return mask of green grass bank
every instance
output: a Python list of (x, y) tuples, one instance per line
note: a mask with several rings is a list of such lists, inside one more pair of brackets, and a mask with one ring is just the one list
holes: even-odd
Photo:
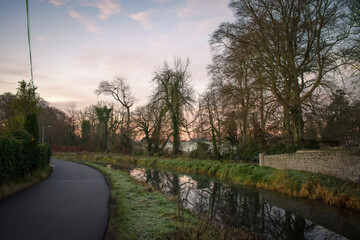
[(129, 175), (118, 170), (114, 170), (95, 163), (82, 162), (97, 169), (105, 174), (111, 182), (111, 193), (110, 216), (107, 235), (104, 239), (259, 239), (256, 234), (250, 233), (244, 229), (236, 230), (232, 229), (224, 231), (218, 229), (210, 223), (205, 220), (200, 220), (184, 209), (173, 199), (169, 198), (161, 193), (156, 191), (149, 186), (141, 184), (132, 179)]
[(13, 195), (18, 192), (22, 191), (33, 186), (46, 179), (50, 174), (52, 170), (53, 169), (49, 166), (45, 166), (45, 167), (35, 170), (29, 174), (26, 175), (16, 180), (10, 181), (7, 182), (0, 185), (0, 200), (8, 197)]
[(360, 185), (356, 183), (325, 175), (293, 170), (279, 170), (267, 167), (260, 167), (256, 165), (250, 164), (231, 163), (231, 162), (222, 163), (218, 161), (186, 159), (182, 158), (173, 159), (149, 157), (142, 157), (123, 155), (118, 155), (86, 153), (55, 153), (54, 157), (71, 160), (80, 160), (93, 162), (114, 163), (120, 164), (122, 163), (135, 164), (139, 166), (151, 167), (192, 174), (198, 174), (210, 176), (222, 181), (275, 191), (286, 194), (290, 196), (315, 200), (319, 200), (329, 205), (333, 205), (342, 208), (346, 208), (356, 212), (360, 212)]

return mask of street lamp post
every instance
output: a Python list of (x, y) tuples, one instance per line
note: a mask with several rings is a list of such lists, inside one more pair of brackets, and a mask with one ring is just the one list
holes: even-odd
[[(44, 135), (45, 127), (43, 124), (42, 129), (42, 144), (44, 144)], [(48, 128), (52, 127), (49, 125), (50, 126), (45, 126)]]

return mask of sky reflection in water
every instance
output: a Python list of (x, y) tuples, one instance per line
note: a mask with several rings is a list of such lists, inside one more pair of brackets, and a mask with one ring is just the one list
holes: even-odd
[(209, 214), (218, 224), (226, 224), (238, 228), (244, 226), (257, 232), (263, 233), (266, 239), (360, 239), (360, 216), (349, 211), (327, 206), (317, 201), (309, 201), (290, 198), (279, 194), (266, 191), (260, 191), (250, 188), (238, 186), (234, 187), (226, 184), (213, 181), (203, 177), (192, 177), (185, 175), (179, 175), (169, 172), (139, 168), (130, 169), (130, 175), (139, 181), (149, 183), (155, 188), (160, 189), (165, 194), (174, 196), (178, 196), (179, 201), (187, 208), (199, 215)]

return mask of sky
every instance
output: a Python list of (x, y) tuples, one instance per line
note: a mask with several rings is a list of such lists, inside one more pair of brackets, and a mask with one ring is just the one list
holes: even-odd
[[(94, 91), (102, 80), (112, 80), (117, 76), (122, 76), (127, 79), (138, 106), (146, 103), (151, 95), (154, 86), (151, 81), (154, 71), (166, 61), (171, 63), (176, 55), (184, 59), (189, 58), (192, 84), (196, 93), (201, 94), (207, 86), (210, 78), (207, 74), (207, 65), (211, 63), (211, 53), (209, 43), (210, 35), (223, 22), (233, 21), (233, 15), (226, 0), (29, 0), (30, 26), (34, 82), (39, 94), (52, 106), (65, 110), (69, 102), (75, 102), (78, 109), (94, 104), (98, 101), (112, 99), (105, 96), (96, 96)], [(30, 81), (30, 67), (27, 40), (25, 0), (0, 0), (0, 94), (7, 92), (15, 93), (20, 80)]]

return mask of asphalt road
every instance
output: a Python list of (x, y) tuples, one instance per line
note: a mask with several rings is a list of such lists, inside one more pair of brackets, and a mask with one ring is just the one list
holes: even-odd
[(102, 174), (90, 167), (83, 165), (56, 159), (52, 159), (53, 171), (49, 178), (35, 186), (6, 199), (0, 201), (0, 239), (9, 240), (25, 239), (48, 240), (73, 240), (99, 240), (104, 238), (104, 234), (106, 230), (108, 218), (108, 209), (109, 189)]

